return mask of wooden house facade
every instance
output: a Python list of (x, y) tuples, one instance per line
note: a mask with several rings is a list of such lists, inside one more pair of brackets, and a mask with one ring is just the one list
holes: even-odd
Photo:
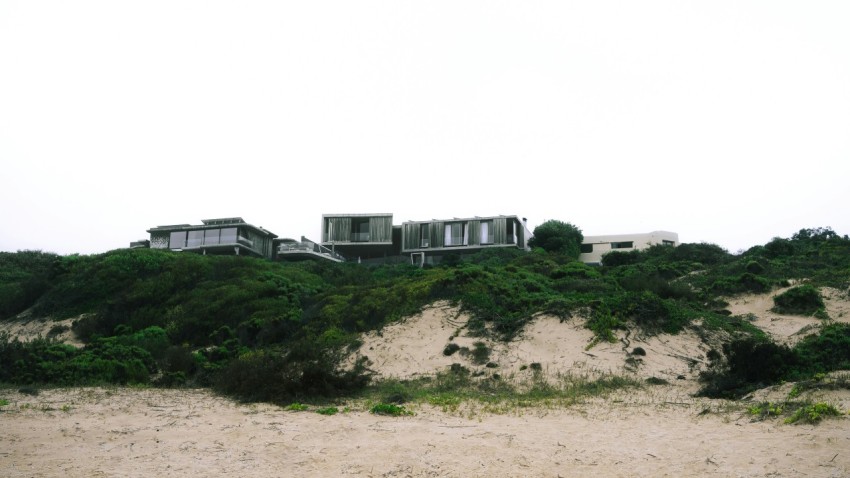
[(456, 254), (473, 253), (487, 248), (512, 247), (527, 249), (527, 242), (531, 234), (528, 230), (525, 221), (516, 216), (492, 216), (470, 218), (404, 222), (401, 227), (401, 253), (405, 256), (409, 255), (414, 262), (421, 264), (439, 262), (446, 254)]
[(392, 213), (369, 213), (365, 214), (326, 214), (322, 215), (321, 245), (343, 255), (350, 260), (375, 260), (387, 258), (398, 254), (398, 249), (399, 233), (392, 223), (393, 217)]

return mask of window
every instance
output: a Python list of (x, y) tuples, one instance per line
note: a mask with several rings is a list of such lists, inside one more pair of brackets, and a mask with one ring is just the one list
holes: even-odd
[(219, 239), (220, 229), (208, 229), (204, 231), (204, 245), (219, 245)]
[(205, 231), (201, 230), (188, 231), (188, 236), (187, 247), (192, 248), (199, 247), (203, 245), (204, 232)]
[(633, 241), (625, 241), (623, 242), (612, 242), (611, 245), (611, 249), (624, 249), (633, 248)]
[(430, 238), (429, 229), (430, 229), (428, 224), (420, 224), (420, 247), (425, 248), (430, 247)]
[(593, 251), (593, 244), (581, 244), (580, 248), (580, 252), (583, 253), (592, 253)]
[(480, 244), (490, 244), (494, 243), (494, 236), (493, 221), (480, 221)]
[(225, 228), (221, 230), (220, 243), (223, 244), (233, 244), (237, 243), (237, 228)]
[(369, 218), (352, 218), (351, 223), (351, 242), (369, 242), (370, 240)]
[(186, 237), (186, 231), (179, 231), (177, 232), (172, 232), (170, 235), (169, 244), (169, 248), (174, 249), (181, 249), (185, 247)]
[(444, 246), (458, 246), (466, 244), (466, 223), (460, 222), (450, 223), (445, 224)]
[(662, 240), (662, 245), (669, 246), (674, 246), (675, 244), (675, 242), (674, 241), (666, 240)]

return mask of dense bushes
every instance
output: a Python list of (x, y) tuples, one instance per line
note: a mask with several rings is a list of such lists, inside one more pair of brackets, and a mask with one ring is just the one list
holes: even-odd
[(0, 382), (28, 384), (39, 383), (48, 383), (62, 385), (86, 385), (104, 383), (147, 383), (151, 377), (158, 369), (154, 359), (148, 351), (135, 345), (127, 345), (111, 338), (97, 340), (81, 349), (44, 339), (39, 339), (25, 343), (0, 335), (0, 363), (5, 364), (0, 369)]
[(251, 401), (264, 401), (283, 404), (308, 397), (315, 398), (319, 397), (328, 398), (352, 393), (363, 388), (369, 382), (369, 375), (363, 363), (359, 362), (347, 370), (340, 368), (340, 352), (332, 348), (318, 347), (307, 341), (299, 341), (287, 347), (278, 347), (257, 349), (245, 352), (227, 365), (218, 376), (214, 383), (214, 388), (222, 393)]
[(787, 375), (798, 366), (797, 356), (790, 348), (767, 341), (762, 341), (752, 338), (745, 338), (723, 345), (724, 361), (719, 356), (713, 365), (712, 369), (702, 374), (702, 379), (706, 384), (700, 393), (706, 396), (718, 398), (736, 398), (758, 388), (775, 383)]
[(700, 394), (711, 397), (736, 398), (758, 388), (776, 383), (782, 380), (799, 380), (820, 373), (850, 369), (850, 324), (831, 324), (823, 328), (820, 333), (807, 336), (793, 348), (773, 343), (769, 341), (750, 338), (736, 340), (723, 346), (724, 357), (716, 355), (710, 370), (704, 373), (702, 377), (705, 384)]
[(824, 326), (819, 334), (807, 336), (795, 346), (795, 350), (799, 356), (799, 361), (802, 366), (798, 373), (805, 375), (828, 372), (835, 370), (850, 370), (850, 324), (836, 323)]
[(773, 298), (775, 305), (772, 310), (778, 313), (785, 314), (790, 314), (811, 315), (825, 307), (823, 300), (819, 291), (814, 287), (806, 283), (805, 285), (794, 287), (778, 295)]
[(13, 316), (32, 306), (50, 287), (56, 265), (60, 258), (54, 254), (37, 251), (23, 251), (16, 253), (0, 252), (0, 320)]

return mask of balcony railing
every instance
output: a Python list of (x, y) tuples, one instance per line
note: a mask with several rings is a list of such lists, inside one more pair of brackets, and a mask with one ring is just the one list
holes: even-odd
[(340, 261), (345, 261), (344, 257), (328, 248), (312, 242), (298, 242), (296, 243), (289, 242), (285, 243), (281, 243), (278, 248), (278, 254), (303, 252), (314, 253), (327, 256)]
[(351, 236), (351, 242), (369, 242), (371, 238), (371, 237), (370, 233), (366, 232), (364, 233), (352, 233)]

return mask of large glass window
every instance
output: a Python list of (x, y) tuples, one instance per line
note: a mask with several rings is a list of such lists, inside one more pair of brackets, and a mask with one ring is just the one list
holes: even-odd
[(455, 223), (449, 223), (445, 225), (444, 246), (457, 246), (465, 244), (465, 223), (459, 222)]
[(625, 241), (621, 242), (612, 242), (611, 244), (611, 248), (614, 249), (624, 249), (633, 248), (633, 241)]
[(192, 248), (199, 247), (203, 245), (204, 231), (202, 230), (195, 230), (193, 231), (189, 231), (188, 234), (187, 247)]
[(208, 229), (204, 231), (204, 245), (215, 245), (219, 244), (219, 240), (220, 230), (218, 229)]
[(370, 242), (370, 237), (369, 218), (352, 218), (351, 223), (352, 233), (351, 242)]
[(580, 248), (580, 252), (583, 253), (592, 253), (593, 251), (593, 245), (594, 244), (591, 243), (587, 244), (581, 244)]
[(429, 231), (430, 229), (429, 224), (420, 224), (420, 247), (425, 248), (430, 246), (430, 236)]
[(490, 244), (494, 243), (494, 236), (493, 221), (481, 221), (480, 226), (480, 233), (481, 235), (480, 240), (481, 244)]
[(169, 248), (174, 249), (181, 249), (185, 247), (186, 235), (186, 231), (178, 231), (176, 232), (171, 232), (169, 242)]
[(220, 242), (222, 244), (235, 244), (237, 241), (237, 228), (225, 228), (221, 229)]

